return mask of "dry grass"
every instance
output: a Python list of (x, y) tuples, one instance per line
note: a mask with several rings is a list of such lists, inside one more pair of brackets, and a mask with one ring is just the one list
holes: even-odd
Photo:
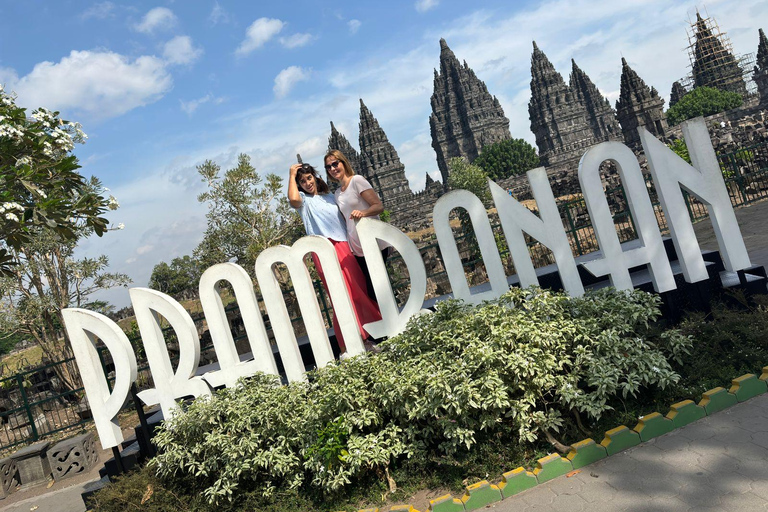
[(25, 349), (9, 354), (0, 357), (0, 365), (6, 365), (10, 370), (14, 371), (18, 368), (19, 364), (26, 360), (25, 365), (37, 366), (41, 364), (43, 353), (42, 348), (38, 346), (34, 346), (29, 348)]

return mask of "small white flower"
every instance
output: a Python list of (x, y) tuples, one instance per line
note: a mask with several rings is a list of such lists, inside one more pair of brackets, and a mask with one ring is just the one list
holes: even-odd
[(5, 214), (5, 218), (9, 220), (11, 220), (17, 222), (19, 221), (19, 219), (14, 213), (10, 213), (10, 212)]
[(125, 227), (124, 223), (118, 223), (117, 225), (117, 229), (120, 230), (124, 229)]
[(119, 208), (119, 204), (117, 200), (114, 196), (110, 195), (108, 201), (108, 208), (111, 210), (115, 210)]

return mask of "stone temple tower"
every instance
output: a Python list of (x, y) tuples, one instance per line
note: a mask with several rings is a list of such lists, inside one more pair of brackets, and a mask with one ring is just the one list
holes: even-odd
[(671, 93), (670, 97), (669, 108), (675, 105), (686, 93), (686, 91), (682, 84), (678, 81), (674, 81), (672, 85)]
[(664, 137), (667, 129), (666, 119), (663, 112), (664, 99), (660, 98), (655, 88), (649, 88), (645, 83), (627, 63), (626, 59), (622, 57), (622, 69), (620, 91), (620, 97), (616, 104), (616, 109), (619, 122), (621, 126), (626, 144), (633, 148), (639, 147), (640, 143), (639, 135), (637, 129), (641, 125), (658, 138)]
[[(610, 134), (610, 123), (606, 121), (604, 108), (600, 103), (599, 94), (593, 84), (580, 70), (571, 77), (572, 83), (578, 86), (579, 94), (575, 93), (565, 82), (544, 53), (538, 47), (534, 40), (531, 61), (531, 98), (528, 106), (531, 129), (535, 136), (542, 165), (549, 167), (566, 167), (578, 161), (584, 149), (598, 142), (590, 123), (590, 118), (601, 119), (606, 123), (605, 130)], [(578, 94), (591, 102), (594, 110), (590, 114), (580, 99)]]
[(573, 92), (576, 100), (583, 104), (586, 109), (590, 126), (597, 141), (622, 140), (621, 128), (616, 118), (616, 114), (609, 101), (602, 95), (586, 73), (581, 70), (572, 58), (572, 72), (570, 76), (570, 88)]
[(383, 201), (385, 210), (389, 211), (394, 215), (404, 208), (412, 198), (413, 194), (405, 175), (404, 168), (394, 147), (389, 141), (379, 123), (361, 99), (360, 106), (359, 141), (360, 155), (361, 173), (368, 179)]
[(756, 84), (760, 98), (760, 107), (763, 109), (768, 109), (768, 40), (761, 27), (759, 30), (759, 41), (758, 48), (754, 70), (753, 78)]
[(437, 163), (442, 176), (443, 186), (447, 187), (449, 172), (447, 162), (454, 157), (466, 157), (470, 162), (478, 156), (483, 146), (511, 138), (509, 130), (509, 123), (498, 100), (489, 93), (484, 82), (478, 79), (474, 72), (466, 63), (460, 64), (454, 53), (450, 49), (445, 40), (441, 38), (440, 71), (434, 70), (434, 91), (431, 97), (432, 113), (429, 120), (433, 147), (437, 155)]

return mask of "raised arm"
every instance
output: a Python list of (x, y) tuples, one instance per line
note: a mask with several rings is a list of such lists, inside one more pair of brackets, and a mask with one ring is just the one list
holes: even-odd
[(296, 175), (299, 168), (301, 168), (301, 164), (295, 164), (290, 167), (290, 174), (288, 184), (288, 190), (287, 195), (289, 202), (292, 207), (297, 209), (302, 206), (302, 199), (296, 181)]

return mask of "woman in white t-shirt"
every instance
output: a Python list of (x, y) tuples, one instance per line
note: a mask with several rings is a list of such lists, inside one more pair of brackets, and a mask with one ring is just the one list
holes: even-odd
[[(368, 351), (378, 351), (370, 343), (368, 333), (363, 329), (364, 324), (380, 320), (381, 316), (376, 302), (369, 297), (363, 283), (364, 276), (349, 246), (345, 222), (327, 185), (312, 166), (307, 164), (296, 164), (290, 167), (290, 177), (288, 183), (288, 198), (291, 206), (297, 210), (301, 217), (308, 235), (318, 235), (327, 238), (334, 246), (348, 293), (354, 309), (359, 329)], [(343, 356), (346, 350), (335, 312), (333, 316), (333, 325), (337, 341)], [(312, 259), (327, 293), (324, 274), (318, 258), (313, 252)]]
[[(339, 208), (346, 222), (349, 245), (365, 277), (369, 297), (375, 301), (375, 295), (370, 276), (365, 260), (356, 227), (355, 221), (365, 217), (377, 217), (384, 210), (382, 202), (378, 195), (369, 182), (362, 176), (356, 175), (349, 162), (342, 152), (335, 150), (331, 150), (325, 155), (324, 166), (329, 179), (340, 184), (334, 194)], [(379, 245), (385, 261), (389, 253), (390, 246), (380, 240)]]

